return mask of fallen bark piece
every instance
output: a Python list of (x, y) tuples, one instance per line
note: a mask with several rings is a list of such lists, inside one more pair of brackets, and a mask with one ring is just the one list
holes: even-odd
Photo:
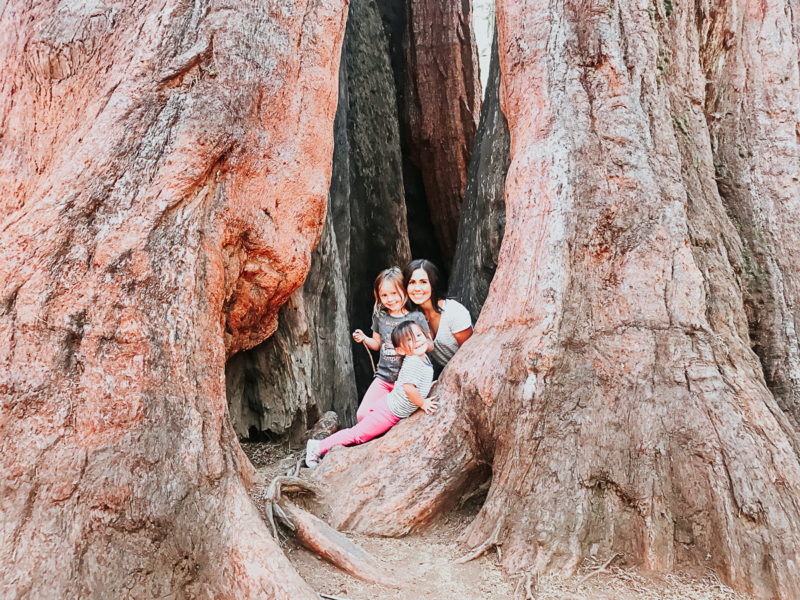
[(310, 439), (320, 440), (331, 435), (337, 431), (340, 427), (339, 418), (335, 411), (327, 411), (322, 415), (309, 432), (305, 440)]
[(361, 580), (397, 589), (401, 586), (398, 575), (393, 568), (372, 556), (348, 539), (341, 533), (311, 513), (285, 500), (280, 502), (280, 506), (296, 527), (295, 537), (306, 548), (318, 554), (336, 566)]

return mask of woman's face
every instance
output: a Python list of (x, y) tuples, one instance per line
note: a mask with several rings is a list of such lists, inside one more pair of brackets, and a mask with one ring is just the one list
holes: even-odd
[(430, 281), (427, 273), (424, 269), (420, 268), (413, 271), (410, 276), (407, 288), (408, 294), (412, 302), (417, 305), (421, 305), (430, 300), (432, 291)]

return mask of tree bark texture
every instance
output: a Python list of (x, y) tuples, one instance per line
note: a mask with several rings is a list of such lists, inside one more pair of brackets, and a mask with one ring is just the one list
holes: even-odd
[(255, 348), (233, 356), (226, 365), (226, 389), (231, 420), (236, 434), (241, 437), (248, 437), (252, 431), (280, 434), (291, 431), (296, 442), (327, 410), (334, 410), (344, 424), (354, 423), (357, 403), (343, 274), (332, 220), (327, 219), (319, 242), (312, 255), (309, 273), (303, 286), (292, 294), (287, 304), (280, 308), (278, 329), (270, 338)]
[[(741, 12), (712, 3), (704, 7), (704, 26), (701, 32), (701, 61), (710, 81), (704, 107), (708, 115), (714, 163), (720, 194), (741, 236), (743, 247), (741, 274), (746, 289), (745, 302), (754, 350), (760, 358), (767, 384), (796, 429), (800, 431), (800, 286), (800, 262), (795, 254), (800, 242), (800, 89), (798, 81), (798, 38), (800, 34), (800, 4), (771, 2), (759, 6), (746, 4)], [(664, 61), (672, 58), (665, 52)]]
[(408, 115), (408, 104), (414, 100), (408, 95), (412, 92), (407, 85), (409, 78), (408, 49), (409, 43), (407, 21), (408, 17), (407, 0), (382, 0), (378, 6), (383, 22), (394, 79), (397, 105), (399, 116), (399, 127), (409, 242), (412, 257), (425, 257), (444, 268), (448, 267), (443, 257), (441, 247), (432, 222), (421, 169), (412, 156), (412, 137)]
[(471, 3), (464, 0), (406, 0), (406, 79), (404, 87), (405, 111), (402, 118), (409, 126), (411, 158), (421, 172), (433, 227), (447, 265), (452, 263), (458, 229), (459, 213), (466, 186), (467, 172), (481, 109), (481, 96), (477, 54), (471, 22)]
[(265, 528), (244, 488), (252, 469), (237, 444), (226, 411), (224, 383), (225, 357), (261, 341), (276, 329), (278, 309), (305, 277), (323, 222), (329, 181), (338, 61), (347, 3), (316, 0), (289, 6), (279, 2), (137, 4), (11, 3), (2, 12), (0, 107), (3, 143), (0, 152), (0, 214), (4, 243), (0, 252), (0, 509), (0, 594), (5, 598), (237, 597), (316, 598), (312, 590), (297, 576)]
[[(347, 75), (347, 135), (349, 147), (350, 184), (350, 257), (349, 262), (350, 318), (351, 329), (360, 328), (369, 334), (373, 304), (373, 281), (380, 271), (392, 265), (404, 265), (410, 258), (399, 132), (399, 125), (394, 82), (385, 34), (377, 4), (368, 0), (356, 0), (351, 3), (343, 52)], [(360, 396), (372, 378), (372, 371), (365, 349), (355, 346), (354, 361)]]
[(486, 299), (496, 268), (505, 226), (505, 179), (509, 164), (510, 141), (507, 123), (500, 106), (500, 71), (496, 32), (493, 42), (486, 90), (484, 96), (480, 121), (468, 171), (466, 190), (461, 210), (457, 244), (448, 291), (468, 308), (475, 322)]
[[(777, 87), (784, 73), (797, 80), (796, 28), (792, 3), (727, 3), (545, 2), (498, 2), (501, 97), (511, 136), (511, 162), (506, 181), (506, 229), (495, 278), (474, 333), (441, 376), (439, 391), (442, 407), (434, 416), (415, 415), (376, 442), (325, 457), (316, 475), (328, 483), (335, 525), (396, 536), (429, 521), (490, 467), (493, 480), (485, 504), (464, 535), (471, 548), (488, 538), (499, 524), (506, 569), (574, 570), (585, 556), (620, 553), (650, 569), (665, 572), (686, 564), (712, 567), (729, 585), (758, 597), (792, 599), (800, 593), (800, 474), (793, 426), (767, 387), (758, 357), (751, 349), (742, 277), (748, 257), (719, 192), (715, 175), (715, 115), (706, 112), (717, 70), (757, 39), (762, 47), (757, 70), (770, 76), (763, 90), (782, 110), (757, 105), (740, 83), (741, 107), (762, 108), (738, 118), (784, 140), (781, 145), (759, 141), (759, 162), (789, 182), (796, 164), (779, 167), (795, 156), (798, 141), (787, 134), (797, 98)], [(747, 200), (756, 208), (767, 190), (753, 184)], [(796, 209), (796, 200), (780, 187), (787, 210)], [(352, 492), (342, 501), (344, 483)]]
[(348, 96), (345, 62), (342, 58), (339, 67), (338, 101), (334, 125), (334, 149), (327, 215), (320, 241), (312, 254), (309, 273), (303, 286), (292, 294), (288, 302), (279, 312), (279, 325), (274, 335), (258, 346), (231, 357), (226, 366), (226, 391), (232, 424), (238, 437), (250, 437), (254, 433), (289, 434), (296, 441), (326, 411), (335, 410), (344, 426), (354, 423), (357, 401), (349, 325), (350, 203), (349, 145), (347, 127)]

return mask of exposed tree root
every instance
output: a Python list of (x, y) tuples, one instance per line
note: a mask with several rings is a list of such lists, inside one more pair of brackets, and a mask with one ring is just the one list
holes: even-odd
[(489, 538), (469, 553), (455, 561), (456, 564), (462, 564), (478, 558), (493, 547), (499, 547), (502, 543), (499, 539), (499, 534), (502, 527), (503, 521), (499, 520)]
[[(515, 575), (519, 579), (515, 587), (513, 596), (517, 598), (522, 588), (525, 594), (524, 600), (538, 600), (535, 591), (534, 577), (530, 571), (526, 571)], [(538, 574), (536, 579), (538, 584)]]
[(578, 585), (582, 584), (586, 581), (593, 576), (606, 571), (607, 567), (618, 557), (622, 555), (619, 553), (614, 553), (603, 565), (587, 574), (578, 581)]
[(294, 476), (277, 476), (270, 484), (267, 494), (265, 512), (276, 539), (279, 539), (278, 521), (285, 526), (303, 546), (319, 555), (346, 572), (357, 578), (367, 582), (399, 589), (401, 583), (393, 568), (372, 556), (319, 518), (282, 497), (282, 493), (310, 493), (315, 495), (319, 492), (315, 486)]
[(296, 526), (295, 537), (302, 545), (348, 573), (364, 581), (398, 589), (402, 583), (392, 568), (377, 559), (349, 540), (342, 534), (317, 517), (289, 502), (284, 502), (283, 507)]
[(526, 573), (525, 580), (525, 584), (526, 600), (536, 600), (536, 596), (534, 590), (533, 582), (533, 578), (530, 573)]

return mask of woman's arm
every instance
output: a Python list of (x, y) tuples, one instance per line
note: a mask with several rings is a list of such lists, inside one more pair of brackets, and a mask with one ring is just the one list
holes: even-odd
[(435, 401), (436, 396), (429, 397), (423, 399), (415, 385), (408, 383), (403, 383), (403, 390), (411, 402), (423, 410), (426, 414), (430, 414), (438, 408), (438, 402)]
[(471, 337), (473, 333), (472, 326), (466, 329), (458, 332), (454, 332), (453, 335), (457, 342), (459, 347), (461, 347), (465, 341)]
[(364, 343), (369, 348), (374, 351), (379, 351), (381, 343), (381, 334), (373, 330), (373, 334), (371, 338), (366, 337), (362, 330), (356, 329), (352, 335), (354, 340), (359, 343)]

